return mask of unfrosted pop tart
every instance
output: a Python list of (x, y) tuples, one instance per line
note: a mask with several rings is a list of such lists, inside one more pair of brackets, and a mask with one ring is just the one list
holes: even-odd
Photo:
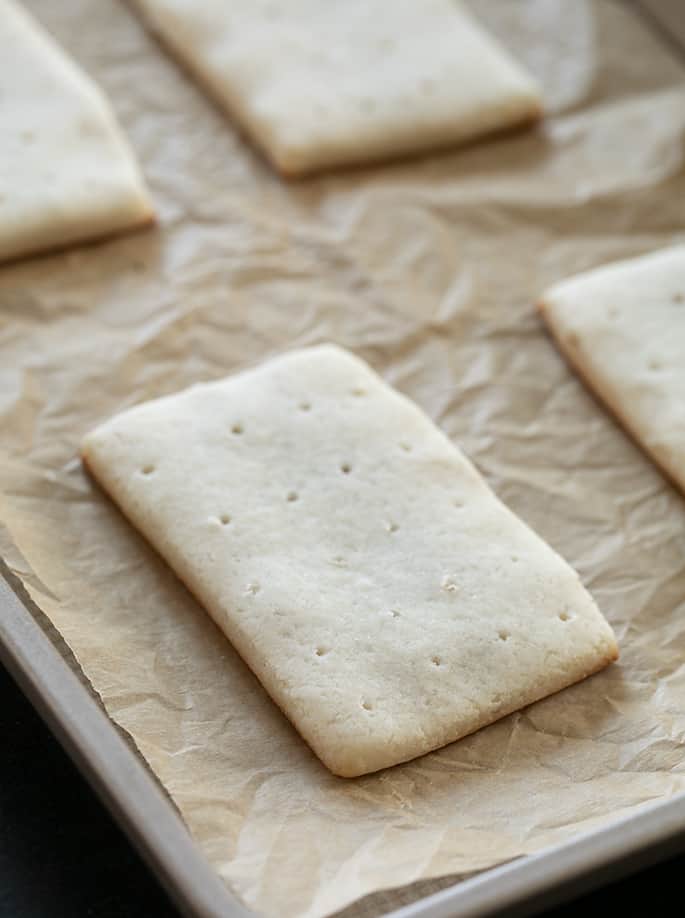
[(151, 202), (136, 160), (104, 95), (29, 14), (11, 0), (0, 0), (0, 121), (3, 125), (0, 146), (0, 261), (118, 233), (152, 222), (154, 217)]
[(356, 776), (400, 763), (444, 745), (601, 669), (618, 656), (613, 633), (570, 566), (498, 500), (472, 465), (418, 407), (384, 383), (365, 363), (338, 347), (322, 346), (288, 353), (238, 375), (140, 405), (108, 421), (87, 436), (82, 451), (89, 470), (203, 604), (277, 704), (324, 763), (339, 776)]
[(203, 83), (283, 174), (298, 175), (325, 168), (389, 158), (446, 146), (537, 119), (541, 112), (541, 93), (532, 76), (455, 0), (188, 0), (134, 0), (148, 24)]
[(629, 260), (613, 263), (563, 281), (547, 291), (541, 298), (540, 307), (544, 319), (569, 362), (673, 481), (685, 492), (685, 246), (681, 245)]

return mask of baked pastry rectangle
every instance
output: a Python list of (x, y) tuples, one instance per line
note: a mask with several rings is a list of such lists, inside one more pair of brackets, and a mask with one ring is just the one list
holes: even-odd
[(288, 353), (249, 371), (132, 408), (102, 425), (84, 439), (83, 456), (91, 472), (207, 609), (274, 700), (321, 759), (336, 775), (355, 776), (395, 764), (442, 746), (602, 668), (618, 656), (614, 636), (575, 572), (543, 541), (499, 501), (472, 465), (418, 407), (388, 386), (361, 360), (332, 345)]
[(673, 481), (685, 492), (685, 246), (676, 246), (647, 255), (607, 265), (561, 282), (542, 295), (540, 308), (544, 319), (569, 362)]
[(390, 158), (447, 146), (536, 119), (541, 111), (541, 94), (532, 76), (455, 0), (304, 0), (239, 2), (226, 0), (134, 0), (149, 25), (214, 95), (283, 174), (299, 175), (324, 168)]

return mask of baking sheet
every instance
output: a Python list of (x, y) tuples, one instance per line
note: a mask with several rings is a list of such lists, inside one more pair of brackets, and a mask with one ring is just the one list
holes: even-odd
[(145, 763), (110, 720), (79, 677), (80, 671), (75, 663), (69, 666), (69, 652), (50, 624), (32, 602), (19, 582), (0, 560), (0, 661), (9, 671), (106, 806), (185, 915), (195, 918), (243, 918), (251, 913), (240, 905), (198, 849), (165, 792)]
[[(160, 230), (0, 271), (0, 479), (3, 552), (72, 649), (113, 719), (131, 735), (217, 871), (251, 907), (275, 915), (322, 916), (375, 889), (477, 869), (542, 847), (684, 789), (682, 687), (685, 505), (570, 375), (544, 334), (531, 306), (537, 291), (565, 274), (681, 239), (685, 86), (682, 66), (619, 4), (541, 0), (478, 3), (477, 12), (544, 80), (552, 116), (540, 129), (442, 156), (287, 185), (279, 181), (145, 33), (126, 9), (115, 2), (33, 0), (29, 5), (108, 91), (139, 153), (160, 209)], [(350, 346), (426, 409), (469, 453), (501, 496), (576, 566), (616, 629), (624, 656), (612, 669), (444, 750), (399, 768), (352, 782), (334, 778), (313, 758), (193, 600), (83, 474), (75, 455), (80, 436), (100, 419), (134, 402), (225, 374), (285, 348), (324, 340)]]

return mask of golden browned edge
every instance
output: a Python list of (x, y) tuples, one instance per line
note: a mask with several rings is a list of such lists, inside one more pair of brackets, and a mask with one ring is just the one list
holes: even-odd
[(76, 238), (67, 242), (43, 246), (15, 255), (0, 259), (0, 267), (10, 266), (40, 257), (47, 257), (79, 248), (92, 247), (136, 233), (157, 225), (157, 218), (154, 211), (150, 211), (143, 217), (127, 226), (97, 234), (93, 236), (86, 235), (82, 238)]
[(595, 400), (623, 430), (634, 444), (650, 459), (670, 485), (685, 497), (685, 486), (666, 468), (658, 457), (645, 445), (638, 431), (633, 428), (629, 420), (621, 411), (620, 407), (606, 399), (594, 383), (589, 373), (582, 368), (571, 348), (565, 342), (547, 315), (548, 304), (542, 299), (537, 301), (536, 308), (544, 322), (546, 328), (568, 366), (581, 380)]
[(421, 149), (394, 154), (378, 155), (371, 154), (366, 158), (338, 164), (327, 164), (299, 169), (292, 169), (271, 159), (269, 160), (281, 176), (290, 181), (302, 181), (330, 174), (337, 170), (346, 173), (351, 173), (383, 168), (389, 165), (401, 165), (433, 156), (444, 156), (459, 150), (467, 150), (524, 133), (541, 120), (545, 114), (541, 104), (537, 104), (518, 120), (501, 128), (497, 128), (459, 140), (446, 141)]
[(221, 96), (195, 65), (179, 53), (135, 0), (123, 0), (134, 16), (141, 21), (146, 30), (162, 49), (191, 80), (199, 86), (214, 108), (224, 117), (228, 114), (236, 133), (248, 143), (260, 160), (268, 165), (281, 177), (289, 181), (303, 181), (338, 171), (353, 172), (373, 168), (381, 168), (388, 164), (400, 164), (431, 155), (446, 154), (449, 150), (470, 148), (480, 143), (491, 142), (505, 136), (521, 133), (535, 124), (544, 117), (543, 103), (538, 103), (517, 121), (502, 128), (489, 131), (461, 141), (446, 142), (421, 150), (394, 155), (374, 157), (372, 153), (368, 158), (339, 164), (324, 164), (320, 166), (297, 168), (290, 168), (261, 143), (244, 123), (225, 97)]
[(550, 697), (595, 674), (619, 658), (618, 646), (614, 638), (613, 650), (586, 672), (554, 692), (545, 692), (524, 705), (506, 709), (497, 714), (490, 720), (448, 742), (439, 744), (417, 755), (398, 761), (393, 765), (361, 772), (355, 771), (348, 772), (333, 767), (321, 757), (301, 733), (294, 722), (268, 691), (250, 665), (207, 611), (203, 602), (183, 578), (170, 566), (166, 560), (140, 531), (118, 503), (113, 499), (88, 462), (85, 452), (82, 447), (80, 455), (85, 470), (105, 497), (145, 540), (146, 544), (151, 548), (175, 579), (179, 581), (204, 610), (215, 626), (222, 639), (228, 641), (262, 688), (269, 699), (275, 705), (320, 762), (332, 773), (338, 777), (349, 779), (383, 771), (431, 753), (473, 734), (507, 716), (525, 708), (545, 698)]

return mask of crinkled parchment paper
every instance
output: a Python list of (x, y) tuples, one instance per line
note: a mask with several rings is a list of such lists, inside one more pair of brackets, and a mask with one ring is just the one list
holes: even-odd
[[(177, 805), (195, 838), (227, 883), (252, 907), (273, 916), (321, 916), (372, 891), (437, 876), (473, 871), (561, 840), (685, 789), (685, 503), (570, 373), (544, 333), (532, 304), (540, 289), (569, 273), (683, 239), (685, 70), (638, 18), (615, 2), (580, 0), (481, 0), (473, 8), (542, 79), (551, 117), (537, 129), (438, 156), (287, 185), (275, 177), (223, 116), (149, 37), (127, 7), (113, 0), (31, 0), (29, 6), (107, 90), (141, 159), (160, 211), (159, 229), (0, 270), (0, 474), (3, 553), (67, 642), (112, 717), (131, 737)], [(618, 633), (623, 658), (603, 673), (432, 755), (382, 773), (352, 781), (334, 778), (313, 757), (194, 600), (84, 474), (76, 456), (80, 438), (92, 425), (133, 403), (231, 372), (287, 348), (331, 339), (359, 353), (420, 405), (472, 456), (499, 495), (576, 566)]]

